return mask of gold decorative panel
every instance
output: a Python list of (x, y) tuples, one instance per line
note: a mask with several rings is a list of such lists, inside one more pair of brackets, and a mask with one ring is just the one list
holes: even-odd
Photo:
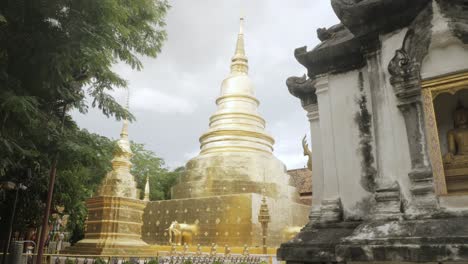
[[(169, 245), (169, 237), (168, 228), (174, 220), (192, 227), (184, 232), (182, 244), (187, 243), (193, 245), (199, 244), (207, 246), (213, 244), (235, 246), (241, 247), (245, 245), (252, 246), (261, 245), (261, 226), (257, 219), (262, 196), (258, 194), (249, 194), (225, 195), (199, 198), (179, 199), (149, 202), (145, 210), (143, 217), (144, 224), (142, 230), (143, 238), (148, 244)], [(279, 246), (281, 242), (285, 242), (282, 236), (283, 230), (290, 226), (302, 226), (307, 224), (309, 207), (298, 203), (279, 201), (268, 197), (272, 222), (269, 224), (267, 244), (271, 246)]]

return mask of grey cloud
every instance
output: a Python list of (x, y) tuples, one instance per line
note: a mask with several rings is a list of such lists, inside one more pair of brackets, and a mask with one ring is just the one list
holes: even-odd
[[(272, 0), (238, 1), (224, 0), (179, 0), (169, 2), (172, 6), (167, 17), (168, 40), (157, 59), (143, 58), (144, 68), (141, 72), (131, 70), (127, 65), (115, 65), (115, 70), (128, 80), (132, 95), (136, 96), (143, 91), (153, 89), (161, 93), (190, 103), (194, 107), (189, 111), (157, 111), (157, 107), (152, 108), (131, 106), (137, 120), (130, 128), (130, 138), (144, 144), (166, 160), (167, 164), (173, 167), (184, 164), (190, 155), (197, 151), (199, 147), (198, 137), (207, 129), (209, 116), (215, 111), (215, 100), (218, 95), (221, 82), (228, 74), (230, 58), (233, 54), (238, 26), (239, 13), (243, 12), (246, 19), (245, 27), (246, 51), (249, 58), (250, 73), (257, 90), (257, 96), (261, 103), (259, 111), (267, 121), (267, 129), (277, 140), (275, 153), (290, 168), (303, 167), (306, 161), (302, 156), (300, 141), (303, 135), (308, 132), (307, 120), (298, 100), (289, 94), (285, 85), (285, 79), (292, 75), (302, 75), (306, 70), (295, 61), (293, 54), (295, 48), (305, 45), (312, 47), (318, 43), (315, 32), (318, 27), (330, 26), (337, 22), (328, 0), (294, 0), (290, 1)], [(121, 125), (113, 120), (105, 119), (97, 110), (91, 110), (88, 115), (73, 114), (80, 126), (109, 137), (117, 138)], [(115, 92), (116, 97), (124, 103), (124, 92)], [(154, 104), (159, 102), (154, 99), (144, 103)]]

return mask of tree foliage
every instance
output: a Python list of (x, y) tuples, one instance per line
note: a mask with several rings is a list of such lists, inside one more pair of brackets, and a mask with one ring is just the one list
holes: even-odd
[(49, 145), (60, 137), (62, 109), (76, 108), (81, 112), (86, 113), (88, 106), (85, 99), (86, 94), (91, 100), (91, 106), (100, 108), (106, 116), (113, 116), (119, 120), (124, 117), (133, 118), (108, 92), (119, 87), (124, 87), (128, 84), (112, 70), (112, 65), (119, 61), (126, 63), (139, 70), (143, 67), (137, 56), (142, 55), (154, 57), (159, 53), (166, 37), (164, 17), (169, 6), (165, 0), (139, 0), (135, 1), (121, 0), (54, 0), (48, 1), (16, 0), (7, 0), (0, 3), (0, 88), (0, 149), (5, 150), (0, 152), (0, 175), (4, 175), (13, 167), (23, 167), (25, 159), (38, 157), (44, 150), (38, 146), (38, 141)]
[[(176, 183), (178, 178), (185, 168), (183, 167), (176, 168), (175, 170), (171, 171), (164, 167), (164, 160), (156, 156), (154, 152), (145, 149), (143, 144), (132, 142), (132, 151), (134, 152), (134, 156), (132, 159), (133, 166), (131, 170), (132, 175), (134, 175), (138, 185), (141, 190), (144, 190), (147, 178), (149, 178), (150, 192), (150, 200), (163, 200), (170, 199), (170, 188)], [(143, 198), (144, 192), (141, 193), (141, 198)]]
[[(28, 190), (20, 195), (16, 228), (20, 229), (28, 225), (39, 226), (46, 195), (51, 162), (58, 154), (57, 181), (55, 188), (54, 205), (65, 205), (77, 219), (70, 221), (79, 225), (83, 220), (83, 199), (89, 196), (110, 166), (108, 157), (113, 147), (112, 141), (78, 128), (69, 113), (73, 108), (85, 114), (89, 107), (97, 107), (108, 117), (133, 119), (132, 115), (114, 100), (109, 93), (113, 89), (125, 87), (127, 83), (111, 69), (116, 62), (123, 62), (138, 70), (143, 68), (138, 56), (157, 57), (166, 38), (164, 18), (169, 6), (166, 0), (55, 0), (45, 1), (23, 0), (0, 0), (0, 181), (20, 182), (28, 186)], [(1, 214), (0, 225), (4, 227), (12, 201), (10, 192), (0, 204)]]

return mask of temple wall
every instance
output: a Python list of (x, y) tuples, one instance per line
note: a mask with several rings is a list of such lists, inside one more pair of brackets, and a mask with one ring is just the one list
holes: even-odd
[(379, 120), (378, 125), (379, 127), (383, 126), (384, 134), (381, 136), (385, 139), (386, 144), (381, 145), (382, 149), (381, 152), (386, 153), (387, 162), (385, 167), (380, 166), (378, 171), (384, 172), (387, 179), (397, 181), (404, 199), (411, 200), (412, 196), (409, 189), (411, 185), (408, 175), (411, 170), (411, 158), (409, 154), (409, 147), (407, 139), (407, 132), (403, 115), (397, 106), (398, 103), (392, 86), (390, 83), (390, 74), (387, 67), (392, 59), (395, 55), (395, 50), (401, 48), (402, 43), (407, 32), (406, 28), (381, 36), (381, 62), (378, 71), (382, 72), (384, 76), (380, 81), (380, 85), (385, 88), (384, 99), (379, 106), (379, 111), (386, 112), (388, 119)]
[[(311, 116), (314, 108), (307, 105), (317, 99), (320, 119), (319, 126), (311, 121), (312, 138), (318, 133), (321, 161), (314, 156), (314, 164), (321, 162), (323, 169), (322, 194), (313, 193), (315, 200), (321, 201), (320, 208), (313, 207), (310, 223), (298, 234), (296, 239), (283, 244), (278, 251), (278, 258), (290, 264), (309, 263), (428, 263), (457, 261), (466, 264), (468, 200), (465, 160), (463, 155), (443, 160), (441, 156), (446, 150), (445, 135), (452, 126), (454, 103), (460, 97), (467, 102), (468, 87), (468, 12), (466, 1), (442, 0), (407, 1), (403, 0), (367, 0), (359, 1), (331, 0), (331, 4), (341, 23), (327, 29), (319, 28), (316, 33), (321, 43), (313, 48), (301, 46), (295, 50), (294, 56), (308, 71), (307, 77), (289, 77), (286, 82), (290, 93), (301, 100), (302, 106)], [(457, 147), (463, 150), (466, 143), (461, 124), (455, 139)], [(439, 151), (439, 140), (443, 146)], [(457, 94), (447, 96), (441, 93)]]
[[(434, 16), (432, 20), (432, 31), (431, 42), (428, 52), (421, 65), (421, 79), (430, 79), (452, 74), (459, 72), (464, 72), (468, 70), (468, 45), (463, 43), (460, 39), (455, 36), (449, 25), (449, 21), (441, 11), (439, 6), (434, 0), (433, 4)], [(455, 95), (442, 94), (438, 96), (434, 102), (434, 106), (438, 129), (440, 143), (441, 155), (447, 154), (447, 142), (446, 137), (447, 133), (453, 126), (453, 113), (459, 99), (464, 106), (468, 106), (468, 101), (467, 90), (457, 92)], [(462, 211), (468, 209), (468, 195), (458, 195), (456, 196), (439, 196), (440, 206), (449, 211)]]
[[(359, 152), (362, 142), (356, 116), (359, 111), (358, 103), (359, 97), (366, 96), (368, 110), (371, 114), (372, 138), (370, 144), (373, 150), (369, 153), (375, 161), (366, 165), (373, 166), (376, 170), (375, 178), (378, 183), (388, 184), (395, 181), (399, 184), (404, 200), (411, 201), (412, 197), (410, 190), (411, 185), (408, 174), (411, 170), (411, 161), (407, 139), (407, 133), (403, 115), (397, 106), (398, 102), (389, 79), (390, 75), (387, 68), (397, 49), (401, 46), (408, 28), (403, 28), (391, 33), (380, 36), (381, 48), (376, 58), (367, 58), (367, 66), (362, 69), (328, 76), (329, 102), (325, 102), (317, 90), (320, 117), (329, 115), (332, 121), (331, 125), (324, 125), (321, 121), (320, 133), (334, 136), (333, 145), (327, 144), (320, 148), (332, 147), (334, 154), (333, 162), (328, 161), (320, 162), (324, 167), (324, 177), (329, 177), (331, 168), (336, 172), (338, 183), (335, 189), (341, 199), (345, 218), (359, 218), (367, 213), (366, 208), (370, 202), (369, 197), (370, 193), (365, 189), (362, 176), (366, 169), (363, 165), (363, 153)], [(429, 51), (421, 66), (421, 75), (423, 79), (468, 70), (468, 50), (466, 45), (452, 35), (446, 21), (436, 7), (433, 21), (433, 34)], [(440, 98), (441, 102), (436, 102), (435, 107), (441, 109), (437, 116), (441, 120), (439, 132), (441, 143), (442, 153), (446, 152), (446, 140), (444, 136), (452, 125), (449, 118), (453, 111), (453, 105), (450, 101), (450, 107), (440, 107), (446, 105), (448, 98)], [(458, 209), (461, 205), (460, 199), (442, 197), (442, 207)], [(321, 201), (323, 197), (317, 197), (323, 193), (314, 193), (314, 200)], [(360, 92), (359, 74), (362, 74), (363, 82)], [(318, 129), (311, 126), (312, 135)], [(325, 114), (324, 111), (329, 111), (333, 114)]]
[(433, 5), (434, 15), (432, 22), (433, 27), (432, 32), (431, 43), (429, 48), (429, 52), (422, 62), (421, 69), (421, 75), (422, 79), (427, 79), (464, 70), (468, 70), (468, 45), (462, 43), (460, 39), (455, 37), (449, 27), (447, 18), (442, 14), (438, 5), (434, 1)]
[[(360, 153), (360, 133), (358, 117), (361, 110), (359, 106), (363, 95), (365, 96), (364, 86), (368, 85), (360, 75), (360, 71), (353, 71), (351, 72), (329, 76), (329, 91), (331, 126), (334, 131), (329, 131), (322, 129), (322, 136), (326, 135), (333, 138), (333, 145), (324, 145), (323, 148), (329, 148), (334, 147), (334, 164), (327, 164), (335, 167), (338, 181), (337, 189), (342, 203), (345, 218), (360, 218), (367, 213), (368, 207), (367, 205), (369, 194), (362, 186), (361, 176), (364, 169), (362, 168), (363, 162)], [(323, 101), (319, 96), (319, 108)]]
[[(223, 195), (209, 197), (186, 199), (177, 199), (149, 202), (143, 215), (142, 237), (145, 242), (152, 244), (165, 245), (169, 244), (169, 227), (173, 221), (186, 225), (182, 242), (191, 245), (201, 244), (207, 246), (214, 242), (220, 246), (228, 245), (233, 246), (261, 246), (261, 226), (258, 219), (262, 196), (258, 194), (253, 193), (249, 194)], [(268, 228), (267, 245), (276, 246), (285, 241), (283, 231), (289, 227), (305, 225), (308, 220), (307, 215), (311, 207), (300, 204), (293, 203), (285, 199), (274, 199), (267, 196), (267, 202), (271, 218)]]

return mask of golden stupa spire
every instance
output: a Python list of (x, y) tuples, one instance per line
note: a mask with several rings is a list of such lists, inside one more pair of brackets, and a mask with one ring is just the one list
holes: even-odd
[(230, 153), (232, 152), (259, 151), (270, 154), (273, 150), (274, 139), (265, 131), (265, 121), (259, 114), (257, 110), (259, 102), (255, 96), (255, 88), (251, 80), (248, 75), (248, 60), (245, 53), (244, 38), (244, 18), (241, 16), (239, 30), (234, 55), (231, 60), (231, 72), (223, 81), (221, 85), (221, 92), (216, 101), (218, 109), (210, 118), (209, 130), (200, 137), (201, 149), (201, 153), (216, 152)]
[[(123, 121), (123, 126), (120, 135), (121, 139), (127, 139), (128, 141), (128, 119), (126, 115)], [(129, 105), (130, 91), (128, 87), (127, 90), (127, 94), (126, 103), (125, 107), (126, 111), (129, 111)]]
[[(133, 154), (128, 136), (128, 128), (129, 124), (126, 116), (123, 121), (122, 129), (120, 134), (120, 138), (117, 142), (113, 155), (112, 164), (112, 171), (107, 174), (98, 192), (102, 196), (127, 197), (136, 199), (138, 196), (138, 192), (134, 178), (130, 171), (132, 165), (131, 160)], [(126, 106), (125, 107), (128, 112), (129, 109), (129, 92), (128, 90)]]
[(236, 47), (234, 56), (232, 57), (231, 68), (231, 73), (234, 74), (247, 74), (248, 72), (248, 60), (245, 54), (244, 35), (244, 28), (243, 30), (244, 19), (242, 16), (240, 19), (240, 24)]
[(149, 176), (146, 177), (146, 182), (144, 192), (144, 201), (149, 201), (150, 199), (150, 191), (149, 180)]

